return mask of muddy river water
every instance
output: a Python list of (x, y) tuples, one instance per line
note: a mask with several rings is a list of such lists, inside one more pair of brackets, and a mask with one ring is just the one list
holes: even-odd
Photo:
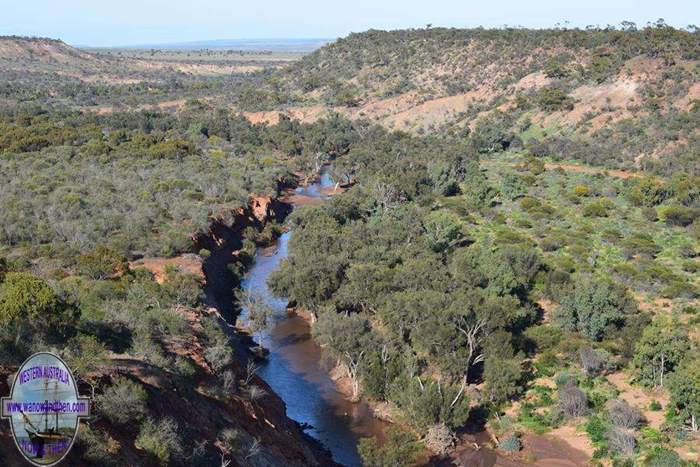
[[(267, 279), (287, 255), (288, 242), (294, 231), (288, 231), (281, 236), (275, 246), (258, 250), (255, 261), (242, 284), (242, 288), (250, 291), (265, 299), (267, 303), (274, 311), (274, 316), (268, 328), (255, 334), (255, 340), (270, 352), (266, 362), (262, 364), (258, 373), (285, 402), (288, 416), (307, 427), (306, 432), (323, 443), (331, 451), (335, 461), (347, 466), (361, 466), (356, 444), (361, 437), (376, 436), (382, 437), (387, 424), (373, 417), (370, 408), (365, 402), (351, 403), (338, 392), (322, 362), (322, 351), (312, 338), (309, 323), (300, 317), (287, 313), (287, 298), (274, 296), (267, 284)], [(315, 198), (323, 197), (323, 189), (333, 185), (325, 170), (319, 181), (306, 187), (297, 189), (296, 195)], [(244, 308), (240, 318), (241, 322), (246, 323), (246, 312)]]

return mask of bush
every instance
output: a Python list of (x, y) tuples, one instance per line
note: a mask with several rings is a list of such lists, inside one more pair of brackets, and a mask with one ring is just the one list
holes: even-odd
[(136, 421), (140, 421), (145, 415), (147, 411), (146, 403), (147, 401), (147, 394), (144, 388), (140, 385), (126, 378), (118, 376), (113, 381), (112, 385), (106, 388), (102, 394), (96, 397), (96, 404), (99, 411), (107, 418), (114, 423), (125, 425)]
[(558, 391), (559, 399), (557, 403), (557, 407), (563, 415), (569, 418), (578, 417), (584, 415), (588, 412), (588, 402), (586, 394), (582, 390), (575, 386), (573, 382), (569, 381), (565, 386), (561, 387)]
[(532, 341), (535, 345), (538, 351), (543, 351), (555, 348), (560, 342), (563, 336), (561, 329), (543, 323), (542, 325), (532, 326), (525, 331), (525, 337)]
[(574, 100), (561, 88), (554, 86), (541, 88), (536, 97), (536, 103), (542, 110), (551, 111), (572, 110), (574, 107)]
[(584, 347), (579, 350), (579, 356), (582, 368), (586, 376), (591, 377), (597, 376), (602, 373), (612, 368), (611, 355), (607, 352), (603, 350), (596, 350), (590, 347)]
[(410, 465), (414, 465), (421, 450), (421, 446), (410, 433), (401, 430), (395, 427), (387, 428), (387, 438), (385, 443), (381, 444), (374, 438), (362, 438), (359, 443), (358, 447), (358, 451), (365, 467), (390, 467)]
[(79, 273), (95, 280), (103, 280), (122, 273), (128, 269), (127, 259), (115, 251), (101, 245), (95, 248), (93, 252), (79, 256), (76, 260)]
[(643, 415), (639, 410), (631, 406), (622, 400), (613, 400), (608, 403), (608, 411), (609, 417), (613, 424), (619, 428), (634, 429), (639, 427), (643, 421)]
[(636, 445), (636, 440), (633, 434), (628, 430), (616, 427), (610, 430), (607, 434), (608, 447), (611, 452), (627, 456), (631, 456), (634, 452)]
[(136, 446), (146, 451), (162, 465), (168, 465), (173, 457), (178, 458), (182, 453), (182, 446), (180, 437), (178, 433), (178, 424), (171, 418), (167, 417), (157, 422), (150, 418), (146, 419), (142, 425), (138, 436), (135, 442)]
[(579, 275), (572, 281), (575, 285), (572, 291), (564, 295), (561, 301), (561, 305), (554, 315), (554, 321), (566, 331), (577, 331), (586, 337), (598, 341), (609, 335), (624, 325), (627, 316), (637, 311), (636, 302), (629, 295), (625, 288), (607, 280), (603, 280), (590, 276)]
[(662, 209), (662, 216), (667, 225), (672, 226), (678, 226), (685, 227), (693, 223), (698, 217), (698, 211), (699, 210), (682, 206), (670, 206)]
[(603, 418), (597, 415), (592, 415), (587, 421), (585, 425), (585, 430), (588, 435), (590, 440), (596, 445), (600, 445), (605, 443), (610, 426)]
[(80, 454), (80, 458), (101, 466), (109, 466), (118, 465), (118, 456), (120, 449), (120, 444), (107, 433), (95, 428), (93, 428), (88, 425), (83, 426), (81, 425), (76, 441)]
[(456, 442), (456, 437), (452, 430), (443, 423), (439, 423), (429, 428), (425, 436), (424, 441), (428, 449), (441, 456), (447, 455), (447, 454), (454, 446)]
[(522, 449), (522, 445), (520, 439), (514, 435), (500, 441), (499, 448), (505, 451), (510, 452), (517, 452)]
[(649, 453), (643, 463), (643, 467), (683, 467), (685, 464), (680, 457), (678, 453), (670, 449), (658, 447)]
[(601, 200), (596, 200), (586, 205), (583, 210), (583, 215), (586, 217), (608, 217), (609, 204)]

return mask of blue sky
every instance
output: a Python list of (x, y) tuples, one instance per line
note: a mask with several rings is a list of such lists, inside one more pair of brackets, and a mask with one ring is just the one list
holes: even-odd
[(506, 24), (533, 27), (544, 27), (567, 21), (574, 26), (617, 24), (623, 20), (630, 20), (642, 25), (660, 18), (675, 26), (700, 25), (700, 0), (413, 0), (260, 0), (254, 1), (226, 0), (0, 0), (0, 35), (16, 34), (55, 37), (72, 44), (102, 46), (165, 43), (201, 40), (253, 38), (334, 38), (371, 28), (388, 29), (425, 26), (428, 22), (438, 26), (470, 27), (477, 26), (494, 27)]

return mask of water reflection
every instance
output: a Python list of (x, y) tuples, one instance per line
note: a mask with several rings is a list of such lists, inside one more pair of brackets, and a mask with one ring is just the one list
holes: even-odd
[[(300, 317), (287, 315), (287, 299), (274, 296), (267, 285), (267, 278), (278, 267), (281, 260), (287, 256), (288, 244), (292, 232), (286, 232), (279, 238), (276, 250), (270, 255), (264, 254), (270, 250), (258, 251), (255, 262), (242, 284), (243, 290), (249, 290), (262, 297), (275, 312), (272, 323), (267, 329), (256, 334), (256, 340), (271, 352), (258, 373), (286, 403), (288, 416), (296, 421), (309, 426), (307, 433), (319, 440), (331, 451), (336, 461), (347, 466), (361, 466), (356, 444), (361, 436), (382, 436), (385, 423), (373, 417), (369, 406), (364, 402), (353, 404), (346, 400), (336, 391), (334, 383), (322, 366), (321, 350), (312, 338), (309, 324)], [(319, 182), (296, 190), (299, 195), (317, 197), (322, 196), (321, 189), (334, 185), (326, 170), (322, 174)], [(241, 318), (244, 323), (247, 315), (244, 309)]]

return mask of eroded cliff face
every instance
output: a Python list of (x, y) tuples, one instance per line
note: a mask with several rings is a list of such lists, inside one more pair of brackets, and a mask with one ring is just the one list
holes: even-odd
[(207, 233), (196, 236), (194, 240), (195, 251), (205, 249), (212, 253), (203, 263), (202, 269), (206, 281), (205, 286), (205, 291), (209, 305), (215, 306), (230, 323), (234, 323), (237, 315), (237, 310), (234, 293), (240, 282), (240, 277), (231, 270), (228, 266), (236, 261), (243, 245), (243, 231), (250, 226), (260, 232), (269, 221), (281, 221), (291, 212), (292, 206), (275, 198), (258, 196), (250, 199), (248, 207), (238, 210), (233, 217), (233, 221), (229, 224), (221, 220), (217, 220), (212, 223)]
[[(229, 225), (221, 221), (213, 222), (207, 234), (195, 238), (196, 251), (205, 248), (212, 253), (203, 261), (194, 261), (191, 254), (167, 261), (147, 259), (134, 263), (131, 267), (146, 267), (157, 277), (166, 264), (177, 264), (184, 257), (188, 272), (203, 276), (208, 306), (198, 310), (182, 309), (191, 331), (187, 338), (162, 342), (169, 354), (187, 360), (192, 370), (186, 377), (149, 363), (143, 359), (132, 355), (113, 355), (91, 375), (98, 396), (117, 377), (123, 377), (139, 384), (148, 394), (147, 403), (149, 416), (158, 419), (170, 417), (177, 423), (184, 447), (183, 452), (172, 459), (169, 465), (222, 465), (222, 459), (229, 460), (231, 466), (334, 466), (331, 455), (316, 441), (304, 433), (298, 423), (287, 417), (285, 404), (262, 379), (255, 375), (249, 376), (247, 363), (252, 356), (249, 350), (252, 340), (233, 326), (236, 315), (233, 290), (238, 286), (239, 277), (226, 266), (235, 260), (243, 244), (243, 232), (248, 226), (260, 231), (271, 220), (281, 221), (292, 208), (288, 205), (268, 197), (254, 197), (247, 208), (239, 210)], [(91, 447), (79, 438), (64, 465), (119, 465), (142, 466), (159, 465), (136, 441), (139, 431), (138, 420), (129, 426), (116, 426), (93, 409), (94, 416), (86, 424), (107, 435), (101, 447), (114, 463), (91, 461), (87, 452)], [(213, 318), (228, 336), (234, 351), (233, 362), (216, 373), (205, 356), (207, 347), (202, 320)], [(17, 466), (25, 465), (12, 440), (9, 424), (4, 421), (0, 423), (0, 465)], [(9, 394), (11, 381), (16, 368), (0, 367), (0, 395)], [(219, 439), (223, 430), (236, 430), (237, 449), (226, 448)], [(251, 397), (252, 387), (265, 392), (262, 397)], [(228, 384), (224, 384), (221, 376), (225, 370), (231, 374)], [(93, 388), (83, 384), (80, 389), (81, 394), (89, 394)], [(256, 444), (259, 448), (255, 455), (250, 454)]]

